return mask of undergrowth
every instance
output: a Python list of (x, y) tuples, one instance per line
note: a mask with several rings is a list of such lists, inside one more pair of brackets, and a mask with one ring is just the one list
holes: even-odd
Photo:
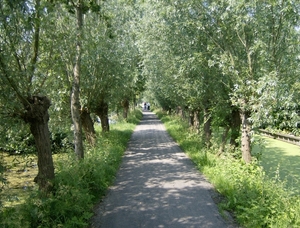
[(55, 164), (55, 169), (56, 173), (53, 193), (47, 197), (42, 197), (38, 191), (32, 191), (31, 195), (23, 204), (12, 207), (2, 208), (0, 215), (0, 226), (5, 228), (26, 227), (41, 227), (45, 228), (50, 227), (87, 227), (90, 219), (93, 214), (93, 207), (105, 193), (108, 187), (112, 182), (120, 164), (122, 157), (134, 128), (142, 116), (141, 112), (136, 110), (128, 117), (127, 121), (123, 120), (111, 126), (110, 132), (102, 135), (98, 130), (97, 145), (93, 148), (87, 148), (85, 154), (85, 158), (79, 162), (72, 153), (68, 154)]
[(253, 228), (268, 227), (284, 228), (289, 227), (300, 227), (300, 199), (299, 195), (293, 195), (278, 178), (270, 178), (266, 176), (264, 171), (257, 161), (254, 161), (250, 164), (246, 164), (240, 159), (231, 155), (237, 152), (232, 152), (229, 147), (220, 157), (216, 156), (218, 145), (214, 145), (219, 140), (215, 139), (212, 148), (208, 150), (201, 142), (201, 137), (193, 132), (180, 118), (173, 116), (168, 116), (161, 112), (156, 112), (164, 123), (169, 133), (178, 143), (193, 161), (198, 168), (209, 180), (214, 185), (216, 190), (224, 196), (224, 200), (218, 205), (221, 211), (224, 210), (232, 212), (236, 220), (243, 227), (249, 227)]

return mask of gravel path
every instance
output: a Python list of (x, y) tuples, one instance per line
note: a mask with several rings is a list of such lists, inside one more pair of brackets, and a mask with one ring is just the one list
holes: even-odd
[(129, 143), (128, 148), (124, 155), (122, 164), (115, 181), (114, 185), (110, 188), (106, 197), (96, 210), (96, 214), (92, 220), (91, 228), (138, 228), (142, 227), (151, 228), (176, 228), (189, 227), (187, 228), (210, 227), (219, 228), (232, 226), (225, 221), (219, 213), (217, 207), (213, 201), (209, 192), (213, 188), (196, 169), (192, 163), (167, 133), (164, 126), (154, 113), (145, 111), (142, 119), (140, 123), (136, 128)]

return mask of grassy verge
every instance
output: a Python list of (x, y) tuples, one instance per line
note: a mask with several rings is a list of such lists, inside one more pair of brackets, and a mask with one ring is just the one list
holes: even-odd
[(116, 124), (111, 126), (111, 131), (106, 134), (98, 133), (97, 142), (96, 147), (86, 149), (84, 160), (78, 161), (74, 158), (73, 153), (65, 154), (56, 159), (55, 166), (56, 173), (54, 193), (46, 198), (41, 197), (36, 189), (31, 189), (24, 198), (24, 200), (18, 204), (3, 207), (0, 213), (0, 227), (73, 227), (86, 227), (93, 213), (92, 212), (93, 207), (105, 193), (107, 188), (112, 182), (119, 167), (122, 157), (134, 128), (143, 114), (138, 110), (131, 114), (127, 121), (120, 121)]
[(261, 165), (257, 162), (247, 165), (240, 160), (233, 159), (231, 156), (225, 156), (231, 153), (229, 150), (225, 151), (224, 156), (220, 157), (215, 156), (218, 145), (213, 145), (212, 149), (208, 150), (201, 146), (201, 137), (189, 130), (187, 125), (178, 118), (168, 116), (163, 113), (157, 112), (158, 115), (164, 123), (171, 136), (178, 142), (181, 147), (195, 163), (198, 168), (209, 180), (215, 187), (217, 191), (221, 193), (226, 199), (218, 205), (221, 210), (231, 211), (234, 215), (239, 224), (245, 227), (300, 227), (300, 199), (299, 195), (295, 195), (286, 188), (284, 184), (267, 176)]

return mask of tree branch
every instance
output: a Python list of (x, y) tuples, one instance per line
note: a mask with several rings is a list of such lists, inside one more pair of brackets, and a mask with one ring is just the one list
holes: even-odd
[[(32, 85), (32, 78), (33, 78), (36, 67), (37, 59), (38, 59), (39, 45), (40, 27), (40, 0), (37, 0), (36, 3), (35, 8), (36, 12), (35, 19), (34, 27), (33, 46), (33, 51), (30, 63), (29, 72), (30, 76), (28, 81), (29, 85)], [(29, 86), (28, 89), (30, 88)]]
[(4, 76), (13, 90), (16, 92), (18, 98), (22, 103), (25, 106), (31, 105), (30, 104), (26, 98), (22, 95), (13, 79), (10, 77), (3, 60), (3, 57), (0, 50), (0, 67), (2, 71)]

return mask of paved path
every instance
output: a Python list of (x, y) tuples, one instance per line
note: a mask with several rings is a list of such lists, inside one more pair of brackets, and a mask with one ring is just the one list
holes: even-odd
[(192, 163), (168, 134), (159, 119), (151, 112), (144, 112), (144, 116), (140, 123), (136, 128), (129, 143), (127, 151), (125, 153), (122, 164), (115, 181), (104, 200), (96, 211), (96, 215), (92, 221), (92, 228), (138, 228), (142, 227), (151, 228), (182, 228), (215, 227), (213, 228), (232, 227), (223, 220), (208, 191), (213, 188), (196, 169)]

